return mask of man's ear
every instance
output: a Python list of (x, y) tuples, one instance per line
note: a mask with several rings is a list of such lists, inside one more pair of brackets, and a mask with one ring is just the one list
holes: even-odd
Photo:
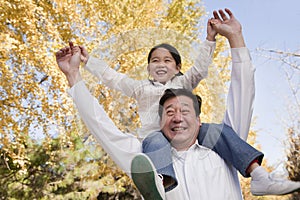
[(181, 69), (181, 64), (178, 64), (176, 67), (178, 71), (178, 73)]
[(160, 117), (159, 118), (159, 124), (161, 129), (162, 129), (165, 123), (165, 119), (164, 121), (163, 116), (162, 116)]
[(202, 125), (200, 116), (198, 116), (197, 119), (199, 123), (199, 127), (203, 126)]

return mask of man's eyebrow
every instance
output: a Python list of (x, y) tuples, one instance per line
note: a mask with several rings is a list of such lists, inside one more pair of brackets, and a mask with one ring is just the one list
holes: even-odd
[(189, 104), (187, 103), (182, 102), (181, 104), (184, 106), (189, 106)]
[(173, 104), (168, 105), (166, 108), (165, 106), (165, 110), (173, 106)]
[[(189, 104), (187, 103), (182, 102), (181, 105), (185, 107), (189, 107)], [(167, 106), (164, 108), (167, 109), (173, 106), (173, 104), (171, 104)]]

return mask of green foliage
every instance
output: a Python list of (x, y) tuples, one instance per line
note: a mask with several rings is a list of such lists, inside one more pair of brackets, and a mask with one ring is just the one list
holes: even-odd
[(73, 147), (61, 145), (60, 138), (50, 140), (51, 150), (46, 150), (42, 144), (38, 144), (31, 141), (27, 141), (30, 146), (31, 151), (28, 155), (29, 162), (25, 171), (8, 157), (6, 157), (6, 152), (1, 152), (1, 158), (0, 173), (1, 181), (0, 196), (4, 199), (87, 199), (96, 198), (99, 193), (109, 195), (115, 195), (119, 193), (125, 196), (133, 196), (137, 194), (134, 188), (127, 184), (131, 182), (128, 177), (116, 167), (106, 154), (104, 154), (100, 147), (94, 144), (83, 144), (80, 137), (73, 134), (72, 139)]

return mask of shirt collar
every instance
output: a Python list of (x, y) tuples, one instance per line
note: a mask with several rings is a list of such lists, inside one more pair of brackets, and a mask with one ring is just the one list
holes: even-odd
[(175, 153), (177, 155), (185, 154), (183, 153), (186, 152), (193, 150), (194, 150), (201, 147), (201, 144), (200, 146), (197, 139), (195, 142), (195, 143), (190, 146), (188, 150), (182, 151), (178, 151), (173, 147), (171, 147), (173, 153)]
[(186, 157), (186, 154), (190, 151), (195, 151), (203, 149), (206, 150), (206, 151), (204, 151), (206, 155), (207, 153), (207, 149), (208, 150), (211, 150), (206, 147), (201, 145), (200, 146), (197, 139), (193, 145), (191, 145), (191, 146), (188, 150), (182, 151), (177, 151), (175, 148), (171, 147), (173, 149), (171, 149), (173, 156), (174, 156), (178, 159), (183, 159), (183, 161)]

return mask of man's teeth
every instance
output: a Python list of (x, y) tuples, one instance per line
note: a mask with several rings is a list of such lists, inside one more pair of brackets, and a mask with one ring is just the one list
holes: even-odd
[(177, 127), (172, 129), (174, 130), (172, 131), (180, 131), (185, 129), (182, 127)]

